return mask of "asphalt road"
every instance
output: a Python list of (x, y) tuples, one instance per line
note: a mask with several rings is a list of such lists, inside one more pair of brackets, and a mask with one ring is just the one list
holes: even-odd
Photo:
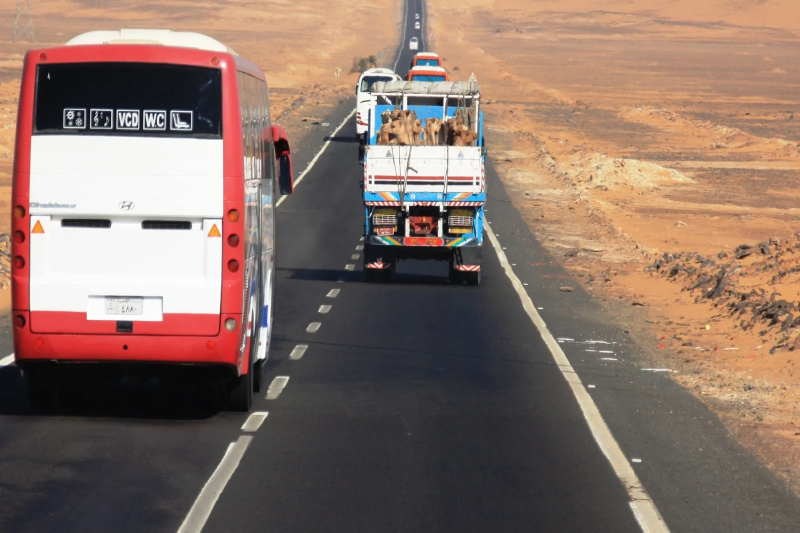
[[(72, 408), (49, 415), (32, 412), (26, 405), (24, 384), (13, 366), (0, 369), (0, 532), (177, 532), (197, 501), (207, 501), (204, 532), (320, 531), (345, 532), (633, 532), (642, 531), (631, 511), (628, 493), (597, 444), (565, 378), (526, 312), (487, 238), (481, 287), (449, 286), (445, 263), (403, 262), (393, 285), (365, 284), (361, 264), (362, 208), (352, 120), (333, 139), (329, 136), (353, 109), (347, 101), (295, 149), (298, 170), (304, 168), (327, 139), (331, 144), (278, 211), (276, 324), (266, 381), (275, 385), (258, 395), (253, 411), (269, 412), (259, 429), (241, 429), (248, 417), (234, 413), (210, 413), (194, 408), (190, 392), (154, 383), (122, 384), (93, 391)], [(573, 294), (558, 291), (568, 276), (544, 250), (522, 222), (489, 161), (487, 217), (511, 265), (562, 348), (670, 529), (676, 532), (794, 532), (800, 523), (800, 502), (765, 467), (731, 440), (715, 416), (666, 376), (643, 371), (635, 365), (635, 350), (622, 329), (609, 322), (600, 306), (578, 288)], [(421, 6), (410, 0), (406, 43)], [(396, 70), (403, 74), (411, 56), (404, 45)], [(219, 488), (219, 499), (197, 499), (204, 489)], [(0, 355), (12, 351), (5, 322)], [(245, 450), (237, 464), (229, 461), (233, 443), (232, 450)], [(599, 339), (612, 354), (592, 353)], [(224, 466), (231, 466), (226, 483), (217, 484)]]

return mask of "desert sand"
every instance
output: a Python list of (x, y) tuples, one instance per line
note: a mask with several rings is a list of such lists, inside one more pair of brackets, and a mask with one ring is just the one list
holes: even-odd
[(486, 101), (488, 150), (531, 229), (618, 321), (625, 321), (642, 347), (647, 363), (674, 369), (671, 375), (719, 413), (731, 431), (798, 491), (800, 484), (800, 386), (794, 374), (800, 359), (800, 291), (800, 242), (795, 234), (800, 230), (800, 148), (800, 5), (787, 0), (613, 1), (429, 0), (432, 44), (449, 70), (464, 77), (475, 72)]

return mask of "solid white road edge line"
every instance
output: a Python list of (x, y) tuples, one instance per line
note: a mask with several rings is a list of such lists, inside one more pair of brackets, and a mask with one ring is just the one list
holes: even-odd
[(274, 400), (278, 398), (283, 390), (289, 382), (289, 376), (276, 376), (271, 383), (268, 389), (266, 396), (266, 400)]
[(256, 432), (260, 427), (268, 415), (268, 412), (264, 411), (257, 411), (250, 414), (248, 418), (241, 428), (242, 431), (251, 432)]
[[(294, 182), (295, 188), (313, 167), (330, 144), (331, 144), (332, 140), (350, 119), (354, 116), (356, 109), (354, 108), (336, 129), (330, 134), (328, 139), (312, 160), (311, 160), (306, 168)], [(285, 195), (280, 198), (275, 205), (277, 208), (289, 195)]]
[(240, 462), (253, 437), (249, 435), (243, 435), (235, 442), (230, 444), (220, 463), (203, 488), (177, 533), (200, 533), (212, 511), (218, 499)]
[(0, 359), (0, 368), (10, 365), (14, 363), (14, 355), (13, 353)]
[(628, 493), (632, 512), (644, 533), (668, 533), (669, 529), (639, 479), (604, 420), (595, 403), (589, 394), (558, 343), (537, 311), (535, 306), (511, 267), (494, 233), (489, 225), (485, 225), (485, 230), (503, 268), (519, 297), (526, 312), (536, 327), (576, 398), (591, 432), (600, 449), (606, 457)]
[(404, 3), (403, 26), (401, 37), (401, 42), (395, 62), (392, 70), (396, 72), (398, 63), (401, 56), (402, 56), (402, 52), (406, 44), (407, 18), (408, 20), (408, 4), (409, 0), (405, 0)]
[(297, 360), (301, 359), (308, 348), (308, 345), (297, 345), (290, 354), (289, 358), (292, 360)]

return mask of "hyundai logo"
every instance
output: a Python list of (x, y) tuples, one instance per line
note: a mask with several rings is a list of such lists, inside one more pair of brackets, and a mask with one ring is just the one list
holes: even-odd
[(124, 201), (120, 202), (119, 207), (122, 210), (131, 210), (135, 207), (135, 203), (131, 201)]

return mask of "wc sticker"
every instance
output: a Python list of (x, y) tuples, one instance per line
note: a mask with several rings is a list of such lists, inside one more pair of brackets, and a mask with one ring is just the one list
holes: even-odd
[(86, 108), (65, 108), (63, 112), (63, 129), (86, 129)]
[(165, 110), (143, 110), (143, 129), (146, 131), (165, 131), (167, 127), (166, 121), (167, 111)]
[(193, 111), (189, 110), (172, 110), (170, 113), (170, 131), (192, 131), (193, 127)]

